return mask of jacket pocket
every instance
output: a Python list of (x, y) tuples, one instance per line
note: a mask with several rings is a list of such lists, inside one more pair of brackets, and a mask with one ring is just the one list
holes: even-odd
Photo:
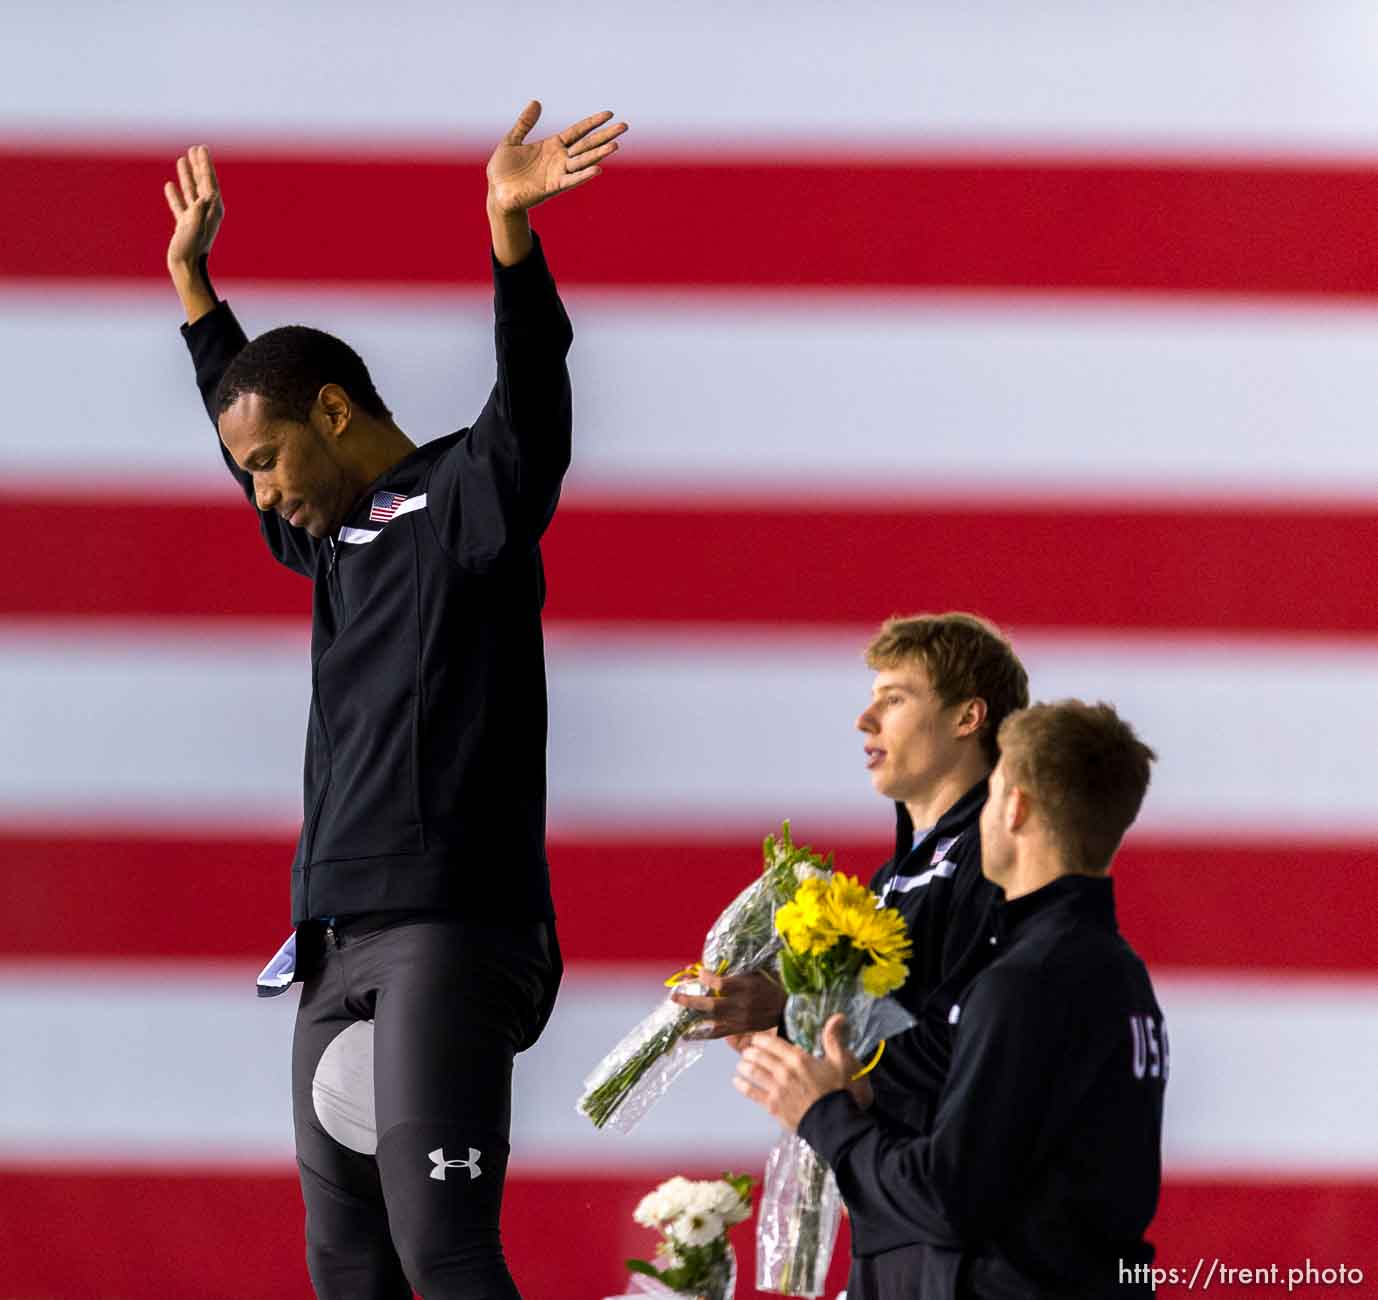
[(408, 695), (372, 726), (366, 722), (352, 730), (336, 726), (332, 731), (331, 778), (321, 813), (314, 845), (313, 860), (416, 854), (423, 851), (416, 766), (416, 697)]

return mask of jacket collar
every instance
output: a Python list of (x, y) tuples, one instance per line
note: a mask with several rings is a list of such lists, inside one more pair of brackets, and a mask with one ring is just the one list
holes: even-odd
[(914, 827), (904, 803), (896, 801), (896, 819), (895, 862), (901, 861), (917, 848), (925, 848), (937, 839), (958, 834), (976, 821), (988, 797), (988, 778), (982, 778), (954, 803), (940, 818), (936, 825), (929, 830), (921, 844), (917, 845), (913, 842)]
[(1029, 894), (997, 906), (995, 914), (997, 933), (1004, 939), (1014, 938), (1036, 917), (1056, 909), (1074, 911), (1114, 932), (1118, 932), (1112, 879), (1108, 876), (1063, 875)]

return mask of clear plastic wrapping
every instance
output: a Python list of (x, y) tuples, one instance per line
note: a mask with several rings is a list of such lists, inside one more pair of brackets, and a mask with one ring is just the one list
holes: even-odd
[[(661, 1003), (619, 1041), (585, 1080), (578, 1109), (598, 1127), (628, 1134), (682, 1073), (702, 1058), (704, 1044), (685, 1040), (684, 1035), (702, 1016), (667, 999)], [(698, 985), (686, 984), (679, 986), (690, 992), (697, 992)]]
[[(757, 1290), (799, 1297), (815, 1297), (822, 1294), (836, 1241), (843, 1204), (832, 1171), (802, 1137), (784, 1132), (768, 1155), (757, 1215)], [(839, 1012), (847, 1016), (851, 1051), (866, 1064), (884, 1039), (912, 1027), (915, 1018), (891, 997), (874, 998), (864, 993), (859, 977), (820, 991), (792, 994), (786, 1003), (785, 1026), (790, 1040), (816, 1055), (822, 1055), (822, 1030), (828, 1019)]]
[(785, 1132), (768, 1153), (757, 1225), (757, 1289), (797, 1297), (817, 1297), (823, 1293), (841, 1219), (842, 1200), (832, 1171), (803, 1139)]
[[(686, 1036), (706, 1015), (674, 1003), (668, 996), (614, 1046), (586, 1078), (577, 1109), (599, 1127), (629, 1133), (683, 1072), (699, 1060), (704, 1049)], [(768, 836), (763, 845), (764, 863), (762, 875), (740, 892), (720, 915), (706, 934), (701, 961), (666, 982), (685, 992), (700, 995), (706, 990), (692, 981), (700, 969), (720, 975), (737, 975), (761, 970), (772, 964), (783, 943), (775, 928), (775, 914), (806, 876), (827, 877), (830, 865), (805, 848), (792, 845), (787, 821), (779, 838)]]

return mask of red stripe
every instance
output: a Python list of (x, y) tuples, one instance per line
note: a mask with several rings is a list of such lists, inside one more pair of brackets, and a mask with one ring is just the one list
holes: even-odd
[[(107, 1173), (55, 1173), (0, 1167), (0, 1258), (4, 1258), (6, 1294), (61, 1295), (68, 1300), (192, 1296), (205, 1300), (308, 1300), (312, 1293), (305, 1274), (301, 1201), (295, 1178), (278, 1174), (183, 1176), (138, 1170)], [(625, 1258), (651, 1256), (656, 1238), (631, 1220), (637, 1201), (673, 1171), (704, 1178), (719, 1177), (721, 1169), (667, 1170), (638, 1177), (513, 1175), (507, 1182), (502, 1228), (509, 1267), (523, 1295), (564, 1300), (593, 1300), (625, 1291)], [(754, 1289), (754, 1222), (733, 1231), (741, 1274), (736, 1294), (742, 1300), (768, 1300)], [(829, 1275), (829, 1296), (845, 1285), (849, 1246), (844, 1222)]]
[[(771, 622), (784, 611), (793, 624), (873, 625), (900, 607), (976, 609), (1008, 626), (1225, 633), (1372, 633), (1378, 630), (1378, 510), (1344, 505), (1073, 503), (1016, 504), (911, 502), (844, 509), (779, 507), (765, 502), (714, 507), (629, 507), (573, 500), (562, 507), (543, 545), (550, 585), (549, 618), (576, 621)], [(306, 617), (311, 600), (308, 585), (267, 561), (249, 508), (232, 500), (152, 504), (146, 499), (34, 499), (0, 495), (0, 509), (13, 535), (25, 537), (27, 562), (0, 567), (0, 613), (33, 617), (106, 616)], [(168, 547), (175, 544), (178, 563), (167, 564)]]
[[(287, 925), (290, 841), (272, 839), (179, 839), (109, 835), (80, 838), (10, 832), (0, 837), (0, 959), (212, 958), (242, 960), (256, 970), (280, 942)], [(1373, 973), (1374, 904), (1353, 882), (1368, 878), (1378, 847), (1369, 843), (1195, 843), (1138, 839), (1124, 850), (1115, 869), (1121, 927), (1150, 964), (1217, 970), (1348, 972)], [(554, 841), (549, 849), (564, 955), (572, 962), (655, 962), (672, 969), (698, 956), (704, 933), (721, 907), (759, 871), (758, 849), (750, 843), (648, 840)], [(866, 879), (890, 849), (881, 841), (828, 843), (842, 868)], [(662, 905), (668, 887), (679, 901), (672, 908)]]
[[(1345, 296), (1378, 294), (1378, 253), (1370, 216), (1378, 206), (1378, 170), (1369, 161), (1334, 162), (949, 157), (912, 154), (895, 161), (763, 156), (654, 158), (629, 141), (626, 151), (589, 190), (540, 212), (563, 283), (690, 286), (1052, 289)], [(357, 158), (338, 148), (278, 156), (226, 145), (216, 155), (232, 212), (215, 256), (222, 277), (366, 283), (487, 283), (482, 154), (421, 152)], [(177, 146), (160, 151), (101, 148), (42, 151), (14, 145), (0, 152), (0, 277), (162, 279), (162, 247), (170, 224), (162, 193)], [(417, 206), (445, 214), (447, 257), (419, 256), (414, 235)], [(325, 221), (306, 217), (337, 194)]]
[[(138, 1169), (97, 1173), (0, 1168), (0, 1258), (4, 1258), (6, 1293), (88, 1300), (118, 1295), (126, 1300), (191, 1295), (207, 1300), (309, 1299), (303, 1258), (301, 1205), (295, 1179), (286, 1173), (184, 1175)], [(1159, 1265), (1193, 1270), (1199, 1258), (1239, 1267), (1278, 1266), (1284, 1285), (1289, 1267), (1339, 1267), (1363, 1269), (1365, 1282), (1340, 1289), (1311, 1285), (1294, 1292), (1307, 1297), (1372, 1295), (1378, 1268), (1372, 1225), (1378, 1220), (1378, 1185), (1356, 1181), (1280, 1181), (1168, 1182), (1150, 1239), (1156, 1241)], [(617, 1293), (625, 1279), (621, 1260), (648, 1253), (654, 1239), (629, 1218), (638, 1198), (671, 1172), (711, 1178), (718, 1170), (668, 1170), (642, 1177), (515, 1175), (508, 1183), (503, 1225), (507, 1256), (516, 1281), (526, 1295), (589, 1300)], [(766, 1300), (752, 1287), (752, 1224), (745, 1225), (733, 1235), (742, 1267), (741, 1300)], [(1210, 1293), (1228, 1296), (1286, 1295), (1285, 1286), (1225, 1286), (1216, 1281)], [(844, 1283), (848, 1246), (845, 1222), (826, 1292), (831, 1297)], [(1161, 1287), (1163, 1296), (1187, 1295), (1186, 1285)]]

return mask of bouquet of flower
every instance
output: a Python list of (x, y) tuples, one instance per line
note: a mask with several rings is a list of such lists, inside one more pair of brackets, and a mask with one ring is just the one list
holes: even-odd
[[(587, 1078), (577, 1108), (599, 1128), (610, 1126), (621, 1132), (629, 1132), (679, 1076), (702, 1056), (703, 1046), (684, 1038), (704, 1014), (681, 1006), (667, 997), (611, 1050)], [(693, 982), (704, 969), (719, 975), (736, 975), (764, 969), (771, 963), (783, 942), (774, 924), (776, 911), (794, 895), (802, 880), (825, 880), (831, 876), (831, 855), (822, 859), (807, 847), (793, 845), (787, 820), (778, 838), (770, 834), (763, 842), (763, 874), (737, 896), (719, 917), (706, 936), (701, 961), (671, 976), (665, 983), (672, 988), (683, 986), (697, 994), (704, 990)]]
[[(915, 1019), (888, 995), (905, 983), (911, 946), (904, 920), (896, 909), (880, 907), (878, 898), (855, 878), (837, 874), (826, 880), (802, 880), (792, 901), (779, 909), (775, 923), (784, 940), (777, 964), (786, 991), (785, 1028), (791, 1041), (813, 1054), (822, 1054), (822, 1029), (832, 1014), (846, 1014), (852, 1051), (863, 1060), (874, 1051), (873, 1065), (885, 1038), (913, 1026)], [(802, 1138), (785, 1133), (768, 1156), (757, 1231), (757, 1287), (762, 1290), (805, 1298), (822, 1294), (840, 1219), (841, 1199), (831, 1170)]]
[(750, 1217), (752, 1178), (725, 1173), (719, 1180), (693, 1181), (677, 1176), (667, 1180), (641, 1200), (633, 1214), (637, 1223), (662, 1233), (653, 1263), (637, 1259), (627, 1260), (627, 1268), (638, 1276), (631, 1285), (653, 1293), (702, 1297), (706, 1300), (732, 1300), (735, 1291), (736, 1259), (727, 1238), (728, 1229)]

